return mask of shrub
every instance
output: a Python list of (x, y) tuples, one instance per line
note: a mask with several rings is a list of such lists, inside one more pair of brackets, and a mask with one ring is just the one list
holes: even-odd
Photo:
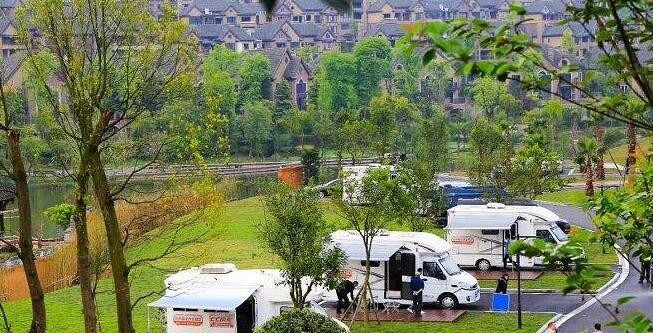
[(344, 333), (347, 331), (333, 320), (321, 314), (308, 310), (300, 310), (294, 309), (282, 313), (268, 321), (254, 332), (259, 333)]
[(74, 205), (64, 203), (47, 208), (44, 213), (47, 219), (52, 223), (65, 228), (70, 224), (71, 217), (76, 209)]

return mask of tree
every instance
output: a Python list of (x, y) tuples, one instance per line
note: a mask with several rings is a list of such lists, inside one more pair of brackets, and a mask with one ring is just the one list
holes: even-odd
[(358, 159), (362, 158), (366, 151), (371, 148), (372, 143), (371, 139), (374, 135), (374, 127), (368, 120), (362, 119), (352, 119), (346, 121), (338, 131), (337, 140), (339, 143), (339, 150), (345, 151), (350, 154), (352, 165), (355, 164)]
[(359, 41), (355, 46), (353, 52), (356, 62), (357, 84), (356, 89), (358, 93), (360, 104), (367, 105), (373, 97), (381, 91), (381, 81), (390, 77), (391, 73), (391, 57), (392, 49), (390, 44), (385, 37), (369, 37)]
[(347, 331), (338, 325), (334, 320), (326, 316), (310, 310), (294, 310), (284, 311), (279, 315), (272, 318), (256, 329), (255, 333), (344, 333)]
[(425, 97), (430, 101), (434, 101), (442, 104), (445, 100), (449, 91), (454, 75), (450, 65), (446, 61), (439, 59), (440, 60), (435, 60), (424, 65), (421, 71), (422, 85)]
[(302, 309), (308, 296), (315, 287), (322, 286), (331, 289), (335, 288), (340, 274), (345, 263), (344, 253), (338, 248), (326, 249), (326, 245), (329, 241), (329, 232), (325, 227), (325, 223), (317, 194), (306, 187), (295, 191), (280, 185), (275, 192), (265, 197), (266, 207), (272, 217), (267, 219), (261, 227), (261, 238), (282, 261), (282, 266), (281, 270), (284, 282), (290, 289), (290, 296), (295, 308)]
[(415, 148), (416, 154), (419, 160), (425, 162), (427, 168), (431, 174), (445, 170), (447, 163), (450, 159), (449, 147), (449, 126), (443, 110), (429, 117), (422, 119), (417, 131), (415, 142)]
[(350, 54), (329, 51), (324, 53), (320, 58), (320, 62), (316, 73), (317, 97), (316, 103), (318, 110), (327, 110), (333, 113), (338, 112), (344, 109), (354, 108), (359, 104), (356, 93), (357, 89), (356, 59)]
[(272, 132), (272, 113), (267, 103), (261, 101), (250, 103), (244, 106), (244, 114), (241, 118), (241, 127), (243, 132), (243, 136), (249, 150), (249, 156), (262, 156), (268, 141), (270, 140)]
[(579, 163), (582, 167), (586, 177), (586, 195), (590, 197), (594, 195), (594, 175), (593, 168), (594, 162), (597, 156), (598, 147), (598, 143), (594, 139), (586, 137), (582, 139), (578, 142), (578, 154), (577, 158)]
[[(11, 108), (9, 101), (9, 88), (4, 81), (4, 61), (0, 66), (0, 105), (2, 109), (2, 119), (0, 123), (0, 130), (4, 132), (5, 136), (6, 151), (2, 154), (4, 158), (0, 163), (0, 168), (13, 182), (15, 186), (15, 192), (18, 209), (19, 230), (18, 249), (0, 238), (0, 242), (4, 243), (17, 254), (22, 263), (29, 290), (31, 305), (31, 313), (32, 317), (29, 333), (40, 333), (46, 331), (46, 311), (43, 287), (39, 279), (33, 247), (31, 205), (29, 194), (28, 178), (24, 160), (24, 154), (21, 148), (21, 139), (22, 131), (14, 122), (14, 116), (17, 111)], [(4, 324), (8, 326), (6, 317), (3, 312)]]
[(560, 152), (564, 148), (559, 145), (560, 138), (559, 134), (560, 122), (565, 111), (564, 105), (559, 100), (548, 100), (542, 107), (531, 110), (524, 114), (523, 121), (526, 126), (526, 135), (525, 142), (529, 145), (538, 145), (544, 149)]
[(393, 73), (393, 93), (414, 101), (420, 91), (420, 73), (421, 61), (418, 54), (404, 52), (399, 45), (392, 49), (393, 57), (393, 63), (396, 63)]
[(274, 153), (278, 153), (282, 148), (284, 146), (289, 144), (290, 136), (288, 133), (288, 127), (292, 124), (283, 123), (289, 113), (293, 111), (292, 96), (289, 83), (285, 80), (281, 80), (283, 81), (277, 84), (274, 91), (273, 102), (272, 123), (273, 121), (273, 135)]
[(383, 95), (372, 99), (370, 103), (370, 113), (369, 120), (373, 130), (372, 141), (372, 146), (380, 158), (384, 158), (384, 154), (394, 149), (394, 144), (398, 137), (398, 127), (396, 121), (396, 117), (393, 98), (389, 95)]
[(241, 106), (264, 99), (270, 99), (271, 70), (270, 66), (270, 62), (268, 58), (262, 54), (257, 53), (246, 56), (239, 70), (240, 84), (240, 94), (239, 101)]
[(504, 113), (508, 115), (517, 116), (521, 114), (521, 103), (511, 94), (506, 85), (489, 77), (482, 77), (475, 80), (471, 85), (470, 90), (474, 104), (485, 116), (490, 117), (500, 113)]
[[(186, 25), (178, 20), (175, 7), (164, 5), (161, 17), (156, 18), (151, 15), (147, 1), (94, 0), (81, 2), (28, 0), (16, 13), (20, 39), (32, 57), (33, 46), (37, 45), (52, 52), (58, 64), (57, 78), (62, 81), (67, 104), (59, 104), (58, 94), (48, 88), (48, 101), (55, 113), (60, 115), (59, 124), (74, 144), (80, 156), (75, 170), (80, 190), (90, 181), (97, 204), (103, 218), (115, 294), (118, 330), (123, 333), (133, 333), (131, 296), (129, 278), (130, 267), (127, 263), (123, 249), (126, 240), (116, 214), (116, 199), (134, 175), (128, 176), (126, 181), (113, 186), (109, 182), (105, 167), (107, 149), (117, 133), (127, 128), (138, 118), (148, 114), (165, 100), (172, 101), (186, 95), (189, 83), (194, 81), (194, 62), (189, 56), (197, 52), (196, 45), (189, 38)], [(47, 75), (39, 75), (43, 87), (47, 87)], [(75, 220), (83, 232), (86, 228), (84, 222)], [(151, 162), (136, 168), (135, 172), (149, 166)], [(86, 330), (95, 330), (87, 321)], [(83, 28), (86, 33), (80, 35), (79, 30)]]
[(368, 302), (371, 298), (370, 283), (370, 261), (371, 249), (377, 236), (393, 222), (400, 222), (405, 216), (406, 210), (402, 204), (406, 197), (406, 192), (395, 179), (391, 179), (390, 170), (386, 168), (379, 168), (373, 170), (359, 182), (345, 183), (343, 190), (349, 193), (357, 192), (358, 201), (365, 204), (359, 205), (353, 205), (343, 200), (341, 195), (336, 202), (341, 216), (348, 221), (351, 228), (358, 233), (364, 246), (366, 256), (365, 277), (359, 292), (358, 303), (358, 308), (363, 309), (365, 326), (369, 324), (369, 311)]
[(467, 168), (468, 174), (471, 180), (475, 183), (481, 186), (493, 186), (504, 189), (507, 187), (509, 179), (508, 175), (509, 173), (511, 152), (512, 148), (510, 143), (503, 134), (502, 128), (497, 124), (485, 117), (477, 119), (471, 131), (469, 140), (470, 150), (473, 154), (475, 158)]
[(561, 41), (561, 48), (567, 55), (571, 55), (574, 56), (578, 54), (578, 50), (579, 48), (574, 36), (573, 31), (569, 28), (568, 28), (563, 31), (563, 33)]
[(302, 157), (303, 174), (304, 178), (304, 184), (308, 184), (318, 180), (319, 173), (320, 169), (320, 161), (319, 150), (315, 149), (308, 149), (303, 152)]
[(537, 145), (529, 145), (520, 150), (512, 161), (510, 173), (511, 181), (508, 187), (511, 194), (532, 199), (545, 192), (551, 192), (560, 190), (564, 182), (561, 177), (560, 172), (560, 160), (556, 153), (548, 151)]

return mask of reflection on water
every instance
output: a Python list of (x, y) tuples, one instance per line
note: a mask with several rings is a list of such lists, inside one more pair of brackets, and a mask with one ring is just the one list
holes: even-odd
[[(33, 223), (33, 233), (34, 237), (39, 237), (48, 238), (57, 236), (61, 234), (62, 228), (49, 222), (44, 215), (45, 210), (50, 207), (63, 203), (73, 203), (74, 199), (74, 184), (67, 182), (51, 183), (35, 182), (30, 184), (30, 191), (31, 207)], [(245, 198), (258, 195), (261, 189), (261, 184), (275, 178), (274, 176), (243, 176), (241, 177), (236, 177), (237, 185), (235, 189), (235, 193), (230, 193), (230, 200)], [(160, 185), (162, 181), (139, 181), (133, 183), (127, 191), (131, 195), (147, 192)], [(6, 230), (8, 235), (17, 234), (18, 228), (18, 224), (17, 213), (9, 213), (5, 220)], [(16, 203), (8, 205), (7, 210), (11, 210), (17, 208)]]
[[(74, 188), (72, 184), (68, 183), (59, 183), (57, 184), (45, 183), (30, 184), (30, 193), (33, 228), (32, 228), (34, 237), (42, 237), (46, 238), (55, 236), (62, 232), (62, 228), (56, 225), (49, 223), (44, 215), (44, 211), (48, 208), (55, 205), (66, 202), (72, 203), (73, 196), (72, 193)], [(17, 212), (9, 214), (5, 221), (8, 234), (17, 234), (18, 228), (18, 223)], [(16, 201), (7, 207), (8, 210), (17, 209)]]

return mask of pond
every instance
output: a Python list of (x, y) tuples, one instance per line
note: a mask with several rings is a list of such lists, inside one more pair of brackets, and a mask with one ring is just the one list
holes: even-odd
[[(62, 227), (50, 223), (44, 214), (45, 210), (50, 207), (63, 203), (73, 203), (74, 197), (74, 184), (69, 182), (41, 182), (34, 182), (30, 184), (30, 194), (33, 225), (33, 236), (37, 237), (50, 238), (58, 236), (64, 231)], [(263, 185), (275, 176), (240, 176), (235, 178), (236, 184), (234, 191), (228, 194), (228, 199), (232, 200), (255, 196), (259, 194)], [(18, 223), (17, 212), (8, 214), (5, 219), (6, 235), (16, 235), (18, 231)], [(133, 185), (139, 188), (151, 188), (156, 185), (154, 181), (139, 181)], [(16, 203), (8, 205), (7, 210), (17, 209)]]

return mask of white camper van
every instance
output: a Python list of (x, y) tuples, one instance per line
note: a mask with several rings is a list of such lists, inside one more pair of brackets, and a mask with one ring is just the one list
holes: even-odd
[(343, 166), (342, 170), (343, 184), (343, 201), (355, 205), (362, 204), (360, 196), (361, 196), (361, 192), (362, 180), (369, 174), (371, 170), (385, 168), (391, 172), (391, 175), (395, 175), (397, 167), (389, 165), (384, 165), (377, 163), (372, 163), (367, 165), (347, 166)]
[[(406, 232), (384, 231), (375, 237), (372, 244), (370, 261), (371, 271), (371, 277), (370, 284), (375, 302), (381, 304), (392, 301), (406, 305), (412, 303), (412, 293), (410, 289), (410, 280), (417, 268), (423, 268), (423, 276), (425, 283), (423, 301), (429, 303), (440, 303), (443, 308), (453, 308), (460, 304), (474, 303), (480, 299), (480, 292), (478, 281), (468, 273), (460, 269), (449, 253), (450, 247), (447, 242), (435, 235), (422, 232)], [(365, 276), (366, 257), (363, 243), (359, 234), (354, 231), (345, 231), (341, 230), (331, 234), (332, 244), (341, 248), (348, 257), (347, 265), (344, 278), (362, 284)]]
[[(568, 237), (556, 224), (560, 219), (557, 215), (544, 207), (536, 206), (508, 206), (498, 203), (489, 203), (485, 205), (459, 205), (448, 210), (447, 239), (452, 248), (452, 255), (458, 264), (465, 266), (476, 266), (479, 270), (486, 271), (494, 267), (502, 267), (511, 263), (507, 259), (507, 248), (510, 242), (519, 239), (527, 241), (538, 238), (554, 243), (560, 244), (568, 242)], [(541, 257), (530, 258), (522, 257), (520, 263), (522, 267), (532, 267), (543, 263)]]
[[(191, 332), (206, 333), (210, 332), (229, 333), (250, 333), (271, 318), (293, 307), (288, 288), (280, 283), (282, 279), (279, 270), (263, 269), (239, 270), (232, 264), (210, 264), (185, 270), (172, 275), (165, 280), (166, 289), (165, 295), (147, 306), (164, 309), (161, 320), (169, 333), (184, 333)], [(311, 302), (309, 307), (322, 314), (327, 314), (316, 303), (323, 300), (325, 291), (317, 288), (309, 294), (307, 300)], [(347, 327), (335, 319), (341, 326)]]

